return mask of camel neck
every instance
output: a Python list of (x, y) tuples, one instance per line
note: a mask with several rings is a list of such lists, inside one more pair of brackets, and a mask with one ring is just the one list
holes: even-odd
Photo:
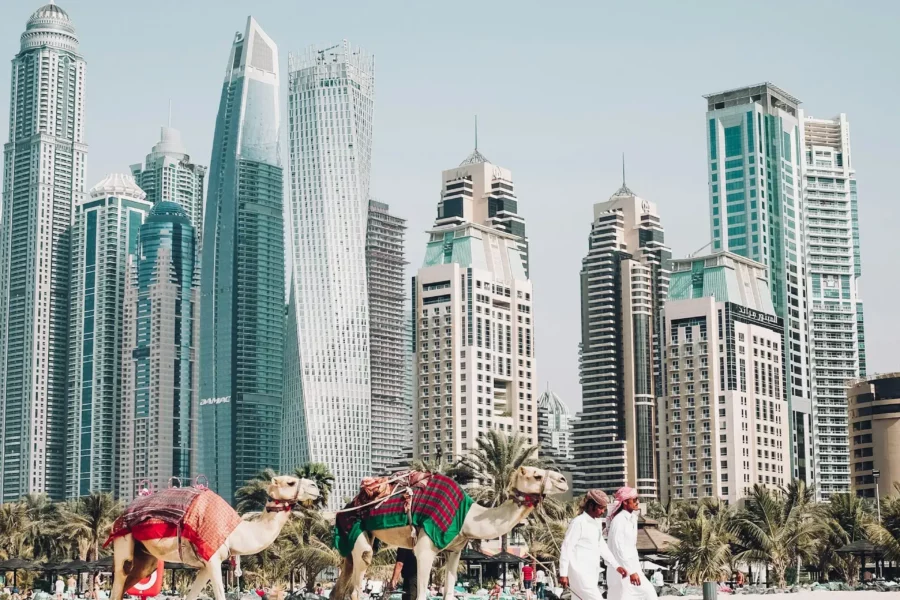
[(290, 517), (290, 511), (284, 511), (270, 512), (264, 511), (259, 517), (251, 521), (244, 521), (235, 532), (237, 535), (235, 540), (236, 545), (231, 548), (234, 554), (254, 554), (271, 545), (275, 540)]
[(533, 511), (533, 507), (524, 506), (509, 500), (496, 507), (485, 507), (473, 503), (466, 521), (463, 533), (468, 537), (474, 539), (493, 539), (509, 533), (515, 526), (521, 522)]

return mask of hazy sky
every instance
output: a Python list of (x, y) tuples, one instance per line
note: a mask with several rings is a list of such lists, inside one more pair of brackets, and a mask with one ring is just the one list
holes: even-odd
[[(674, 256), (684, 256), (709, 242), (703, 94), (769, 80), (803, 101), (808, 114), (825, 118), (845, 111), (851, 122), (853, 160), (858, 176), (868, 361), (870, 372), (900, 371), (896, 347), (900, 334), (898, 319), (900, 240), (896, 183), (889, 183), (900, 167), (900, 119), (897, 115), (900, 2), (854, 2), (596, 2), (439, 2), (257, 0), (253, 2), (230, 0), (58, 0), (74, 20), (88, 66), (87, 101), (88, 182), (91, 186), (109, 172), (128, 172), (129, 165), (143, 160), (165, 123), (169, 98), (174, 102), (174, 122), (195, 160), (208, 165), (221, 85), (234, 32), (243, 29), (251, 12), (279, 46), (283, 82), (289, 52), (346, 39), (376, 55), (376, 98), (372, 193), (408, 221), (407, 252), (411, 275), (424, 257), (425, 234), (435, 215), (441, 170), (455, 167), (473, 148), (473, 114), (479, 117), (479, 148), (490, 160), (511, 170), (530, 239), (537, 330), (539, 387), (550, 384), (572, 408), (578, 408), (579, 268), (587, 247), (593, 203), (606, 200), (621, 184), (620, 155), (626, 153), (628, 185), (639, 195), (656, 203)], [(0, 56), (14, 57), (25, 22), (41, 0), (0, 0)], [(8, 141), (9, 61), (0, 61), (0, 138)]]

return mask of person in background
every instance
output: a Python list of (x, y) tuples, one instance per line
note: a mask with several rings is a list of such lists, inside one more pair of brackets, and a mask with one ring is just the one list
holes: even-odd
[(609, 587), (607, 600), (657, 600), (657, 594), (651, 583), (642, 572), (640, 560), (637, 550), (637, 540), (639, 497), (637, 490), (629, 487), (622, 487), (615, 494), (616, 503), (610, 512), (608, 534), (609, 548), (618, 564), (625, 568), (631, 585), (627, 585), (622, 578), (615, 577), (612, 569), (608, 568), (607, 577)]
[(413, 600), (417, 595), (417, 564), (415, 556), (411, 549), (403, 548), (398, 548), (395, 567), (390, 583), (391, 590), (396, 588), (399, 580), (402, 578), (402, 600)]
[(735, 578), (735, 582), (736, 586), (740, 588), (744, 587), (745, 583), (745, 577), (742, 571), (737, 571), (736, 577)]
[(501, 586), (499, 582), (495, 582), (494, 586), (490, 592), (488, 598), (496, 598), (499, 600), (502, 590)]
[(55, 588), (56, 600), (62, 600), (64, 594), (65, 588), (65, 584), (61, 576), (57, 578), (55, 584)]
[(577, 600), (603, 600), (598, 585), (600, 570), (600, 558), (604, 560), (610, 573), (616, 572), (615, 579), (620, 580), (626, 576), (627, 572), (618, 562), (603, 538), (601, 527), (601, 519), (608, 505), (608, 498), (602, 490), (596, 489), (587, 493), (581, 505), (581, 513), (570, 523), (561, 547), (560, 558), (559, 582), (562, 587), (571, 589)]
[(532, 590), (534, 575), (534, 567), (530, 564), (526, 563), (522, 569), (522, 574), (523, 588), (525, 591), (525, 596), (526, 600), (532, 600)]
[(538, 568), (535, 574), (535, 591), (537, 600), (545, 600), (546, 574), (542, 568)]
[(658, 595), (659, 594), (664, 583), (663, 575), (660, 569), (657, 569), (651, 577), (651, 582)]

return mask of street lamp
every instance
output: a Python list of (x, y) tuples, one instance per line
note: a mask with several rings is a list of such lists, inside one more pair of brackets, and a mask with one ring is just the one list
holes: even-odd
[[(879, 525), (881, 525), (880, 498), (878, 483), (880, 476), (880, 470), (876, 469), (872, 469), (872, 474), (875, 484), (875, 494), (876, 498), (877, 514)], [(878, 562), (878, 560), (876, 557), (876, 565), (879, 565), (879, 573), (880, 579), (883, 575), (881, 572), (881, 567)]]

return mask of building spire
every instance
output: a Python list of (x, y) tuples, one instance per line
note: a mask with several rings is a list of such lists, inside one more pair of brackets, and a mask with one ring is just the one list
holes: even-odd
[(168, 104), (168, 127), (171, 128), (172, 124), (172, 101), (170, 97)]
[(477, 115), (475, 115), (475, 142), (474, 146), (476, 153), (478, 149), (478, 124)]
[(460, 165), (461, 167), (465, 166), (490, 162), (487, 158), (480, 153), (478, 149), (478, 130), (477, 115), (475, 115), (475, 147), (473, 151)]
[(628, 188), (626, 184), (625, 169), (625, 155), (623, 151), (622, 156), (622, 186), (613, 194), (611, 198), (619, 196), (637, 196), (634, 192)]

